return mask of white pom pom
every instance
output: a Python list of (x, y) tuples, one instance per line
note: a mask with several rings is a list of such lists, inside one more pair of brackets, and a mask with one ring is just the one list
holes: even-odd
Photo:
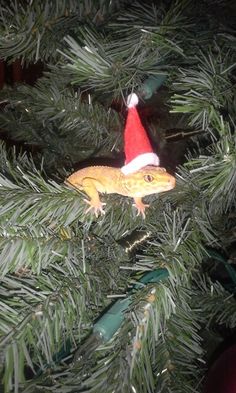
[(128, 108), (131, 108), (137, 106), (137, 105), (139, 101), (138, 96), (134, 93), (133, 93), (129, 95), (127, 99), (127, 104)]

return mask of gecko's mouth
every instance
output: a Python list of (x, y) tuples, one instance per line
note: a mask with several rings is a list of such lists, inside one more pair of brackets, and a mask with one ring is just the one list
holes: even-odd
[(174, 188), (176, 184), (176, 179), (174, 177), (170, 177), (167, 182), (168, 183), (163, 184), (163, 188), (165, 191), (170, 190)]
[(172, 179), (169, 179), (167, 184), (163, 184), (163, 190), (166, 191), (173, 190), (171, 189), (175, 188), (175, 184), (176, 182), (174, 177), (170, 178)]

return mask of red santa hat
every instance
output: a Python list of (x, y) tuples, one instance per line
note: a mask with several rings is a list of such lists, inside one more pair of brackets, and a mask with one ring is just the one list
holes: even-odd
[(144, 167), (148, 165), (159, 166), (159, 160), (158, 156), (154, 153), (146, 132), (142, 124), (138, 113), (136, 107), (138, 103), (138, 97), (135, 93), (131, 93), (128, 97), (127, 101), (128, 111), (124, 135), (124, 139), (125, 157), (126, 155), (125, 164), (120, 170), (126, 175), (135, 172)]

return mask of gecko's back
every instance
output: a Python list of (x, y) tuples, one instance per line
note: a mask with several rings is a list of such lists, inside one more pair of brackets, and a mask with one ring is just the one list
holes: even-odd
[(66, 179), (65, 183), (73, 186), (80, 189), (83, 189), (84, 179), (91, 179), (96, 187), (97, 191), (104, 193), (113, 193), (119, 191), (114, 191), (115, 188), (119, 189), (120, 179), (122, 175), (121, 170), (117, 168), (106, 166), (90, 166), (75, 172)]

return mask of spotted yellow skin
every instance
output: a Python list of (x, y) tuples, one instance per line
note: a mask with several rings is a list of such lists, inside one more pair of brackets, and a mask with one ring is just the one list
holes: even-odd
[(65, 180), (65, 183), (85, 192), (91, 200), (85, 200), (90, 206), (86, 212), (91, 211), (92, 210), (97, 217), (99, 212), (104, 214), (103, 205), (105, 204), (100, 201), (99, 193), (105, 193), (110, 194), (115, 193), (133, 198), (139, 215), (141, 213), (144, 218), (145, 216), (145, 208), (149, 206), (142, 203), (142, 198), (148, 195), (167, 191), (173, 189), (175, 186), (175, 178), (167, 172), (164, 168), (152, 166), (147, 166), (131, 174), (125, 175), (122, 173), (121, 169), (107, 166), (92, 166), (76, 171)]

